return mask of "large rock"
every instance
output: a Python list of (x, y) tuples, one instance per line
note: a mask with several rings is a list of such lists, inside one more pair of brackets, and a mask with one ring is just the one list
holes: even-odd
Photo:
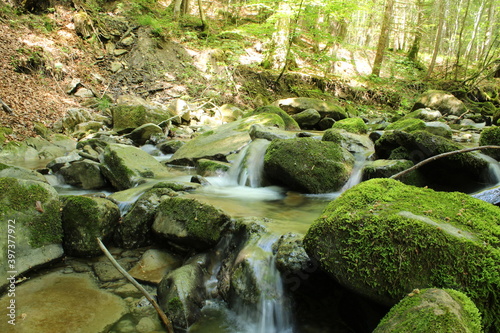
[(395, 306), (391, 310), (382, 320), (373, 333), (379, 333), (402, 332), (463, 332), (478, 333), (483, 332), (481, 325), (481, 316), (475, 304), (464, 294), (458, 291), (450, 289), (441, 289), (431, 288), (422, 290), (417, 289), (411, 293)]
[(289, 98), (276, 101), (274, 105), (278, 106), (289, 114), (295, 114), (299, 113), (308, 109), (314, 109), (320, 113), (321, 117), (329, 117), (338, 120), (342, 119), (347, 118), (347, 113), (344, 108), (337, 104), (333, 102), (329, 101), (323, 101), (318, 99), (302, 97), (295, 98)]
[(104, 187), (107, 185), (107, 181), (101, 172), (100, 164), (91, 160), (75, 161), (68, 166), (62, 167), (59, 171), (63, 177), (66, 183), (72, 185), (86, 189), (99, 189)]
[(474, 197), (492, 204), (498, 206), (500, 206), (500, 186), (494, 186), (496, 187), (489, 188), (481, 191), (472, 195)]
[(64, 233), (64, 248), (67, 254), (80, 257), (91, 257), (100, 255), (102, 252), (97, 242), (97, 237), (101, 238), (104, 242), (109, 239), (114, 229), (119, 222), (120, 214), (118, 206), (111, 201), (107, 199), (95, 197), (77, 196), (68, 196), (63, 198), (62, 222)]
[(212, 130), (205, 132), (201, 135), (191, 140), (177, 150), (168, 163), (188, 165), (195, 165), (196, 160), (203, 158), (219, 160), (227, 162), (226, 156), (239, 151), (251, 141), (249, 131), (252, 125), (257, 124), (265, 126), (275, 126), (280, 128), (284, 128), (284, 122), (278, 115), (270, 113), (262, 113), (230, 123), (222, 125)]
[(500, 208), (458, 192), (436, 192), (430, 189), (413, 187), (388, 179), (373, 179), (355, 186), (330, 203), (309, 230), (304, 239), (304, 245), (309, 256), (318, 260), (322, 268), (337, 279), (341, 284), (380, 303), (392, 305), (415, 288), (423, 289), (428, 287), (453, 288), (466, 293), (475, 303), (483, 314), (483, 324), (486, 331), (496, 332), (500, 330), (500, 302), (498, 298), (500, 291)]
[(336, 191), (342, 187), (349, 177), (354, 161), (352, 155), (347, 151), (334, 142), (321, 141), (310, 138), (296, 138), (284, 140), (282, 139), (273, 140), (267, 150), (264, 159), (264, 168), (267, 179), (272, 182), (283, 185), (291, 189), (308, 193), (323, 193)]
[(25, 168), (15, 166), (2, 163), (0, 163), (0, 178), (5, 178), (7, 177), (34, 181), (47, 182), (44, 176), (38, 172)]
[(277, 269), (281, 272), (285, 274), (285, 278), (288, 275), (299, 274), (308, 270), (315, 265), (307, 254), (303, 246), (303, 235), (299, 235), (291, 233), (288, 233), (281, 236), (277, 242), (272, 246), (276, 256), (275, 260)]
[(206, 255), (200, 254), (187, 261), (186, 264), (170, 273), (163, 278), (158, 287), (158, 302), (174, 326), (181, 329), (186, 329), (198, 319), (200, 315), (200, 310), (205, 299), (204, 273), (206, 270)]
[(321, 117), (320, 113), (314, 109), (308, 109), (296, 114), (292, 116), (295, 121), (299, 124), (300, 128), (310, 128), (314, 126), (320, 121)]
[(48, 140), (38, 137), (34, 138), (30, 138), (22, 142), (15, 142), (13, 141), (9, 142), (2, 147), (0, 151), (0, 158), (3, 163), (11, 163), (17, 161), (28, 161), (49, 159), (53, 159), (57, 157), (62, 156), (76, 148), (76, 141), (63, 135), (57, 134), (50, 136)]
[(150, 245), (152, 240), (152, 232), (151, 228), (156, 214), (156, 210), (162, 199), (173, 195), (174, 193), (170, 188), (154, 188), (147, 191), (139, 197), (122, 219), (122, 221), (115, 230), (114, 239), (116, 245), (127, 249), (140, 247)]
[(174, 197), (162, 201), (158, 207), (156, 217), (153, 224), (153, 229), (156, 234), (164, 239), (170, 244), (179, 246), (182, 248), (193, 249), (202, 251), (214, 246), (220, 239), (225, 228), (230, 220), (230, 217), (220, 210), (212, 206), (193, 199), (178, 197)]
[(15, 300), (17, 318), (14, 326), (8, 323), (7, 316), (0, 323), (0, 332), (57, 332), (61, 333), (78, 332), (107, 332), (124, 315), (128, 312), (128, 307), (124, 300), (117, 296), (98, 287), (92, 277), (87, 274), (68, 274), (56, 272), (32, 278), (21, 285), (16, 286), (15, 299), (6, 295), (0, 299), (1, 308), (6, 309), (10, 301)]
[[(489, 127), (482, 130), (479, 141), (479, 145), (493, 145), (500, 146), (500, 127), (496, 126), (492, 127)], [(482, 152), (492, 157), (498, 161), (500, 161), (500, 149), (487, 149)]]
[(463, 102), (451, 94), (447, 92), (438, 90), (430, 90), (423, 93), (418, 99), (413, 106), (412, 111), (414, 111), (423, 108), (427, 108), (434, 109), (440, 111), (444, 115), (451, 115), (460, 116), (467, 111), (467, 109)]
[(374, 145), (368, 136), (349, 132), (343, 129), (332, 128), (325, 131), (322, 138), (323, 141), (329, 141), (337, 143), (347, 150), (352, 153), (356, 153), (365, 154), (374, 151)]
[[(2, 237), (0, 237), (0, 249), (4, 255), (0, 256), (0, 288), (7, 284), (8, 271), (16, 271), (15, 275), (22, 274), (30, 269), (61, 257), (64, 253), (61, 244), (63, 236), (60, 211), (61, 206), (57, 192), (52, 187), (45, 183), (37, 181), (11, 178), (0, 178), (0, 212)], [(13, 258), (9, 258), (8, 254), (12, 254)]]
[(349, 118), (343, 119), (338, 121), (333, 124), (332, 128), (337, 129), (342, 129), (346, 131), (351, 133), (362, 134), (366, 134), (368, 129), (367, 125), (365, 123), (361, 118), (356, 117), (354, 118)]
[[(408, 160), (390, 160), (380, 159), (373, 161), (369, 161), (363, 166), (362, 173), (362, 181), (367, 180), (375, 178), (389, 178), (394, 175), (398, 173), (408, 169), (414, 165), (414, 163)], [(397, 179), (406, 184), (411, 185), (419, 186), (422, 182), (420, 179), (420, 174), (418, 169), (406, 174)]]
[(137, 280), (155, 284), (159, 284), (164, 277), (166, 275), (180, 266), (182, 262), (181, 257), (162, 250), (154, 249), (148, 249), (142, 256), (135, 266), (130, 269), (128, 273)]
[(140, 98), (128, 96), (121, 96), (118, 101), (119, 104), (111, 108), (113, 123), (113, 129), (117, 131), (127, 129), (133, 129), (145, 124), (150, 123), (158, 124), (169, 119), (173, 116), (167, 109), (157, 105), (153, 105)]
[(285, 130), (300, 130), (300, 127), (296, 120), (284, 111), (278, 107), (273, 105), (267, 105), (269, 106), (264, 106), (256, 108), (256, 109), (249, 114), (249, 116), (252, 116), (257, 115), (263, 113), (277, 114), (283, 121), (285, 126), (284, 127)]
[(146, 152), (138, 148), (131, 146), (119, 144), (110, 144), (105, 148), (101, 163), (103, 167), (102, 172), (116, 189), (121, 190), (130, 188), (144, 181), (144, 178), (152, 178), (166, 176), (168, 172), (167, 168)]
[(163, 129), (157, 125), (152, 123), (148, 123), (138, 127), (131, 132), (126, 137), (130, 138), (135, 144), (140, 146), (145, 144), (150, 138), (152, 135), (156, 135), (158, 134), (163, 135)]

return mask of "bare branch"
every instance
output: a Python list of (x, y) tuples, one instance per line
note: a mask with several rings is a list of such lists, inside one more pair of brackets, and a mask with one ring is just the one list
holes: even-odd
[(458, 150), (444, 153), (433, 156), (422, 161), (407, 169), (396, 174), (391, 176), (390, 179), (395, 179), (400, 177), (426, 164), (441, 158), (461, 153), (464, 153), (478, 150), (489, 149), (500, 149), (500, 146), (490, 145), (486, 146), (482, 146)]
[(14, 115), (14, 113), (12, 109), (5, 103), (4, 103), (2, 99), (0, 97), (0, 104), (5, 112), (9, 114)]

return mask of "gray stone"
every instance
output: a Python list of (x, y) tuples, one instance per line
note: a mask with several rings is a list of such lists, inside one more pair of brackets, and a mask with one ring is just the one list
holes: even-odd
[(426, 122), (425, 125), (425, 130), (435, 135), (441, 136), (450, 139), (452, 138), (452, 130), (449, 125), (445, 124), (447, 123), (436, 121), (432, 121), (434, 122)]
[(142, 256), (135, 266), (130, 269), (128, 273), (137, 280), (155, 284), (159, 284), (164, 276), (181, 266), (182, 262), (182, 258), (165, 251), (154, 249), (148, 249)]
[(81, 86), (74, 94), (75, 96), (83, 98), (90, 98), (94, 97), (94, 93), (90, 89), (82, 87)]
[(273, 245), (273, 250), (276, 254), (276, 266), (282, 273), (290, 275), (291, 274), (297, 274), (304, 271), (307, 271), (315, 265), (307, 254), (303, 246), (303, 236), (291, 233), (286, 234), (281, 236), (277, 242)]
[(414, 105), (411, 111), (416, 110), (423, 108), (428, 108), (438, 110), (445, 115), (451, 115), (460, 116), (468, 110), (464, 104), (464, 103), (450, 93), (444, 91), (436, 90), (428, 90), (422, 94)]
[(62, 167), (59, 172), (63, 177), (66, 183), (85, 189), (99, 189), (104, 187), (107, 185), (107, 181), (101, 172), (100, 165), (99, 163), (89, 160), (83, 160), (74, 162), (67, 166)]
[(249, 133), (251, 140), (260, 139), (264, 139), (270, 141), (277, 139), (287, 139), (294, 138), (296, 133), (283, 130), (275, 127), (271, 127), (267, 126), (265, 127), (259, 124), (255, 124), (250, 127)]
[(4, 178), (7, 177), (34, 181), (47, 182), (44, 176), (40, 173), (36, 171), (29, 169), (15, 166), (2, 163), (0, 163), (0, 178)]
[(163, 134), (163, 129), (156, 125), (151, 123), (147, 123), (140, 126), (135, 129), (130, 133), (125, 136), (129, 138), (135, 143), (135, 144), (140, 146), (145, 144), (150, 138), (152, 135), (159, 134)]
[(314, 126), (320, 121), (321, 117), (320, 113), (314, 109), (307, 109), (303, 111), (293, 115), (292, 118), (295, 119), (301, 128), (310, 128)]
[(115, 61), (116, 62), (112, 62), (110, 66), (110, 70), (112, 73), (116, 73), (120, 71), (123, 67), (123, 64), (121, 62)]
[(299, 113), (308, 109), (314, 109), (319, 112), (322, 117), (329, 117), (338, 120), (346, 118), (347, 114), (344, 108), (337, 104), (333, 102), (327, 101), (323, 101), (318, 99), (302, 97), (296, 98), (289, 98), (276, 101), (274, 104), (290, 114), (295, 114)]

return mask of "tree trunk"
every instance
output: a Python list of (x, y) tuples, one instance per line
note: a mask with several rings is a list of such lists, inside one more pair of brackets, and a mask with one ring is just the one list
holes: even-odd
[(384, 55), (385, 49), (389, 40), (390, 30), (392, 20), (392, 16), (395, 0), (387, 0), (386, 7), (385, 7), (383, 19), (380, 36), (378, 42), (377, 51), (372, 70), (372, 75), (378, 76), (380, 75), (381, 67)]
[(470, 6), (470, 0), (467, 0), (466, 8), (461, 27), (458, 39), (458, 43), (456, 59), (455, 66), (455, 80), (459, 79), (458, 78), (459, 69), (461, 52), (462, 45), (463, 39), (463, 33), (465, 28), (466, 18), (467, 18)]
[(292, 13), (292, 8), (288, 2), (279, 2), (278, 14), (279, 16), (275, 24), (275, 31), (272, 35), (272, 40), (270, 49), (264, 64), (266, 68), (280, 69), (285, 65), (287, 53), (287, 47), (290, 37), (290, 29)]
[(470, 59), (472, 47), (475, 41), (479, 27), (479, 24), (482, 16), (485, 3), (485, 1), (483, 0), (481, 3), (480, 8), (479, 8), (474, 21), (474, 26), (472, 35), (468, 45), (467, 46), (464, 56), (466, 60), (465, 66), (465, 70), (467, 73), (467, 70)]
[(420, 48), (420, 43), (422, 38), (423, 30), (422, 26), (424, 22), (424, 4), (423, 0), (417, 0), (416, 5), (418, 13), (413, 42), (407, 56), (408, 60), (416, 63), (418, 55)]
[(206, 20), (204, 11), (202, 5), (202, 1), (200, 0), (198, 0), (198, 4), (200, 19), (202, 23), (202, 27), (204, 31), (207, 30)]
[(436, 37), (433, 53), (430, 65), (429, 66), (427, 74), (427, 78), (429, 78), (433, 72), (437, 57), (437, 55), (439, 51), (442, 38), (442, 33), (444, 24), (445, 8), (445, 0), (440, 0), (439, 5), (439, 19)]

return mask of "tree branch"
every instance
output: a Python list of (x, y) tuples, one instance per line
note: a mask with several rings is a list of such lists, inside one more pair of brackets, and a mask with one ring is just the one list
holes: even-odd
[(395, 179), (400, 177), (426, 164), (441, 158), (461, 153), (464, 153), (478, 150), (489, 149), (500, 149), (500, 146), (490, 145), (486, 146), (482, 146), (458, 150), (444, 153), (433, 156), (422, 161), (407, 169), (396, 174), (391, 176), (390, 179)]
[(5, 103), (4, 103), (2, 99), (0, 97), (0, 104), (5, 112), (12, 115), (15, 115), (12, 109)]
[(128, 272), (127, 273), (113, 257), (102, 242), (100, 238), (97, 239), (99, 246), (103, 252), (117, 270), (139, 290), (142, 292), (147, 299), (154, 307), (158, 313), (166, 327), (168, 333), (174, 333), (172, 325), (170, 321), (165, 314), (156, 301)]

